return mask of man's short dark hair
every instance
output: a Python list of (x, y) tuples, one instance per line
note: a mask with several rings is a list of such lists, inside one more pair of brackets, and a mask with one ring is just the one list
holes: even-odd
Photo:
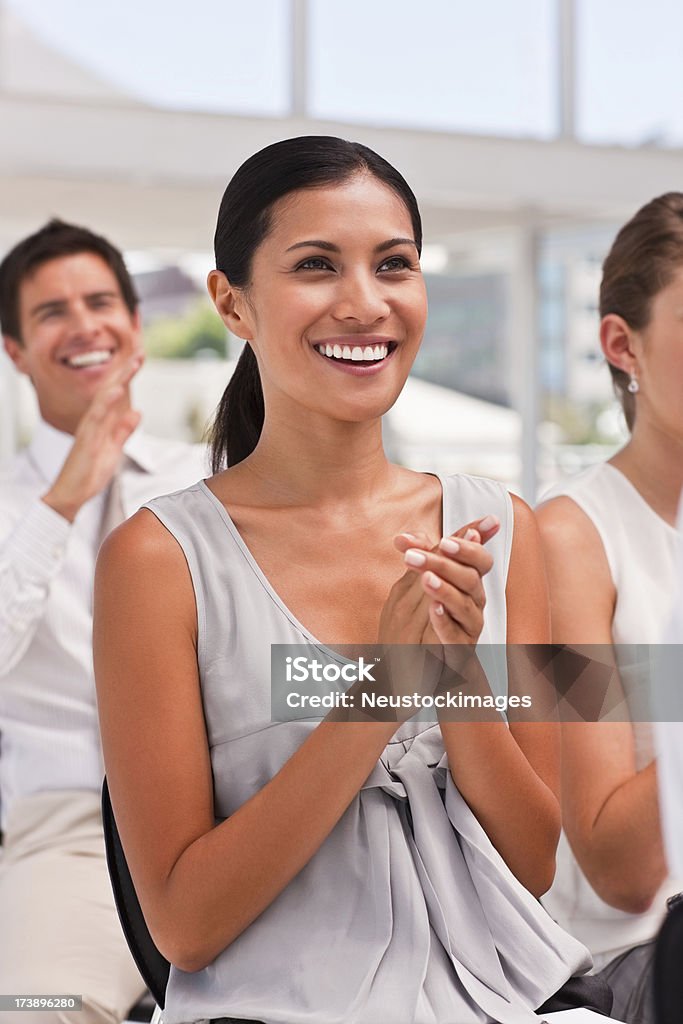
[(101, 257), (115, 275), (125, 304), (132, 316), (136, 311), (139, 301), (133, 282), (124, 262), (121, 252), (106, 239), (86, 228), (70, 224), (54, 217), (39, 230), (21, 241), (7, 254), (0, 265), (0, 323), (3, 333), (21, 342), (21, 332), (19, 320), (19, 291), (21, 283), (41, 265), (53, 259), (84, 253), (93, 253)]

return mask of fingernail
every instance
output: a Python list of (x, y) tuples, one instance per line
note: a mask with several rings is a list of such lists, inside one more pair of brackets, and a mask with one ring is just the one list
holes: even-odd
[(476, 530), (469, 528), (465, 535), (465, 539), (469, 541), (475, 541), (479, 539), (479, 535)]
[(412, 534), (407, 532), (403, 532), (397, 536), (405, 538), (413, 543), (418, 543), (418, 538)]
[(423, 566), (426, 563), (427, 559), (426, 555), (421, 551), (414, 549), (409, 549), (404, 555), (404, 560), (406, 564), (415, 567)]
[(450, 538), (442, 538), (439, 543), (439, 548), (446, 553), (450, 555), (456, 555), (460, 550), (460, 544), (456, 541)]
[(427, 572), (425, 575), (425, 581), (428, 586), (433, 589), (437, 589), (441, 587), (441, 579), (435, 574), (431, 572)]
[(440, 603), (435, 603), (434, 608), (435, 614), (442, 616), (444, 615), (444, 606)]
[(499, 525), (499, 521), (497, 517), (493, 515), (488, 515), (480, 521), (479, 526), (480, 530), (485, 532), (490, 530), (495, 526)]

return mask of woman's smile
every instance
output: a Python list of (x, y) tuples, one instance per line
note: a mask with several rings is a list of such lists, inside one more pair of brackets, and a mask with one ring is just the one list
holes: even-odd
[(351, 336), (330, 337), (314, 343), (313, 348), (320, 355), (335, 369), (358, 376), (374, 375), (384, 369), (399, 345), (396, 341), (388, 337), (376, 335), (355, 335)]

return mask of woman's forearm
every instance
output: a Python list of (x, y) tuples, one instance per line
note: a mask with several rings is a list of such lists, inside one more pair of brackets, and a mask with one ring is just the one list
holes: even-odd
[(442, 722), (441, 727), (453, 781), (485, 830), (491, 841), (515, 876), (534, 896), (539, 897), (548, 890), (554, 877), (556, 849), (560, 831), (560, 811), (558, 802), (551, 790), (536, 773), (505, 723), (500, 722), (452, 723)]
[(194, 841), (184, 850), (154, 897), (150, 928), (165, 957), (185, 971), (196, 971), (207, 965), (243, 931), (272, 902), (318, 850), (359, 791), (396, 728), (396, 723), (322, 722), (273, 779), (226, 820)]
[(601, 898), (614, 907), (630, 913), (642, 913), (648, 909), (667, 874), (657, 797), (656, 762), (631, 776), (614, 790), (604, 802), (593, 822), (579, 829), (568, 828), (568, 837), (584, 873)]

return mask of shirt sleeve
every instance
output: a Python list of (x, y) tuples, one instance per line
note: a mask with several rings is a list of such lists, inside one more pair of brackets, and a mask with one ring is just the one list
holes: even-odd
[(72, 524), (40, 499), (36, 499), (29, 507), (21, 520), (0, 542), (0, 677), (8, 673), (17, 663), (26, 651), (44, 614), (52, 580), (62, 567)]

